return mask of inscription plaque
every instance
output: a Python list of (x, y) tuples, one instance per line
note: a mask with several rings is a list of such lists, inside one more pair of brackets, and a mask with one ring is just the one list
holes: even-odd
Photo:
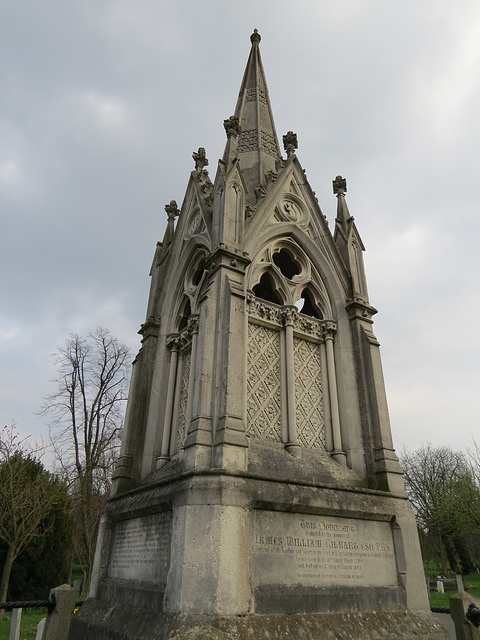
[(166, 582), (170, 555), (171, 519), (171, 511), (118, 522), (115, 526), (112, 549), (108, 572), (109, 577), (114, 578), (143, 580), (157, 582)]
[(258, 511), (253, 516), (251, 567), (251, 574), (254, 584), (273, 584), (313, 586), (392, 586), (398, 584), (398, 579), (391, 526), (388, 522), (383, 522), (287, 513)]

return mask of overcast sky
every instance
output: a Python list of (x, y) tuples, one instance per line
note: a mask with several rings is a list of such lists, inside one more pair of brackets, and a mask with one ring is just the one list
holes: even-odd
[(373, 329), (380, 340), (394, 442), (398, 451), (415, 448), (426, 441), (463, 450), (476, 435), (480, 381), (480, 318), (478, 180), (480, 164), (480, 5), (478, 0), (397, 0), (312, 0), (174, 1), (142, 0), (55, 0), (4, 2), (0, 4), (0, 419), (3, 424), (17, 423), (20, 432), (47, 436), (47, 426), (35, 413), (52, 390), (53, 354), (72, 332), (87, 333), (100, 324), (137, 351), (141, 343), (136, 332), (145, 318), (151, 260), (167, 223), (164, 205), (174, 198), (180, 205), (193, 163), (192, 152), (205, 146), (212, 177), (226, 142), (222, 121), (233, 113), (250, 46), (250, 34), (257, 27), (262, 37), (260, 46), (279, 138), (290, 129), (298, 134), (298, 157), (333, 229), (336, 207), (331, 180), (339, 173), (348, 179), (347, 201), (366, 248), (365, 259), (371, 304), (379, 310)]

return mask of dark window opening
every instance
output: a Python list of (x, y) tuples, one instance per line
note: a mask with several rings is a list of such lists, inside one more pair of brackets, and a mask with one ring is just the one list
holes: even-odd
[(192, 285), (197, 286), (202, 278), (205, 266), (205, 259), (202, 259), (199, 264), (193, 275), (192, 280)]
[(302, 291), (301, 297), (297, 304), (303, 299), (303, 305), (299, 308), (299, 312), (305, 315), (321, 319), (321, 315), (318, 310), (313, 301), (310, 293), (307, 288)]
[(191, 308), (190, 301), (187, 300), (179, 325), (179, 331), (180, 331), (186, 327), (188, 322), (188, 318), (190, 317), (191, 313)]
[(275, 290), (273, 282), (271, 278), (268, 273), (264, 273), (261, 278), (259, 283), (253, 287), (253, 291), (256, 297), (260, 298), (267, 301), (272, 302), (279, 305), (283, 304)]
[(301, 272), (301, 268), (299, 264), (295, 261), (290, 252), (285, 249), (281, 249), (281, 250), (273, 255), (273, 261), (280, 270), (281, 272), (286, 278), (291, 279), (296, 275), (297, 275)]

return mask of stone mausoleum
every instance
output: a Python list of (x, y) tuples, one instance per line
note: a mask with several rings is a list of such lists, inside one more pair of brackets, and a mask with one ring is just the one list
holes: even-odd
[(208, 174), (205, 149), (198, 149), (181, 208), (173, 201), (165, 207), (169, 219), (163, 242), (158, 242), (151, 270), (151, 288), (145, 323), (141, 326), (142, 345), (134, 363), (121, 454), (115, 472), (113, 494), (102, 520), (90, 597), (73, 619), (70, 640), (204, 639), (243, 640), (397, 639), (438, 640), (447, 637), (429, 610), (415, 520), (405, 494), (401, 469), (393, 448), (378, 343), (374, 334), (362, 254), (364, 246), (345, 200), (346, 180), (339, 176), (332, 183), (338, 206), (332, 233), (296, 155), (297, 139), (292, 131), (283, 136), (284, 157), (278, 141), (259, 49), (260, 35), (255, 31), (234, 115), (224, 121), (227, 143), (214, 177)]

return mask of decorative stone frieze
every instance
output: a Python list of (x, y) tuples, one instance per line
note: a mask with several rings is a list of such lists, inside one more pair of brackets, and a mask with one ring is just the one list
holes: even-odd
[(249, 315), (263, 320), (267, 320), (278, 325), (283, 325), (282, 309), (278, 306), (256, 297), (253, 293), (249, 292), (247, 295), (247, 310)]
[(249, 316), (284, 326), (289, 325), (293, 327), (294, 331), (316, 339), (323, 342), (327, 336), (333, 336), (337, 329), (337, 323), (332, 320), (324, 320), (305, 315), (299, 312), (292, 306), (281, 307), (275, 304), (256, 297), (251, 291), (247, 295), (247, 311)]

